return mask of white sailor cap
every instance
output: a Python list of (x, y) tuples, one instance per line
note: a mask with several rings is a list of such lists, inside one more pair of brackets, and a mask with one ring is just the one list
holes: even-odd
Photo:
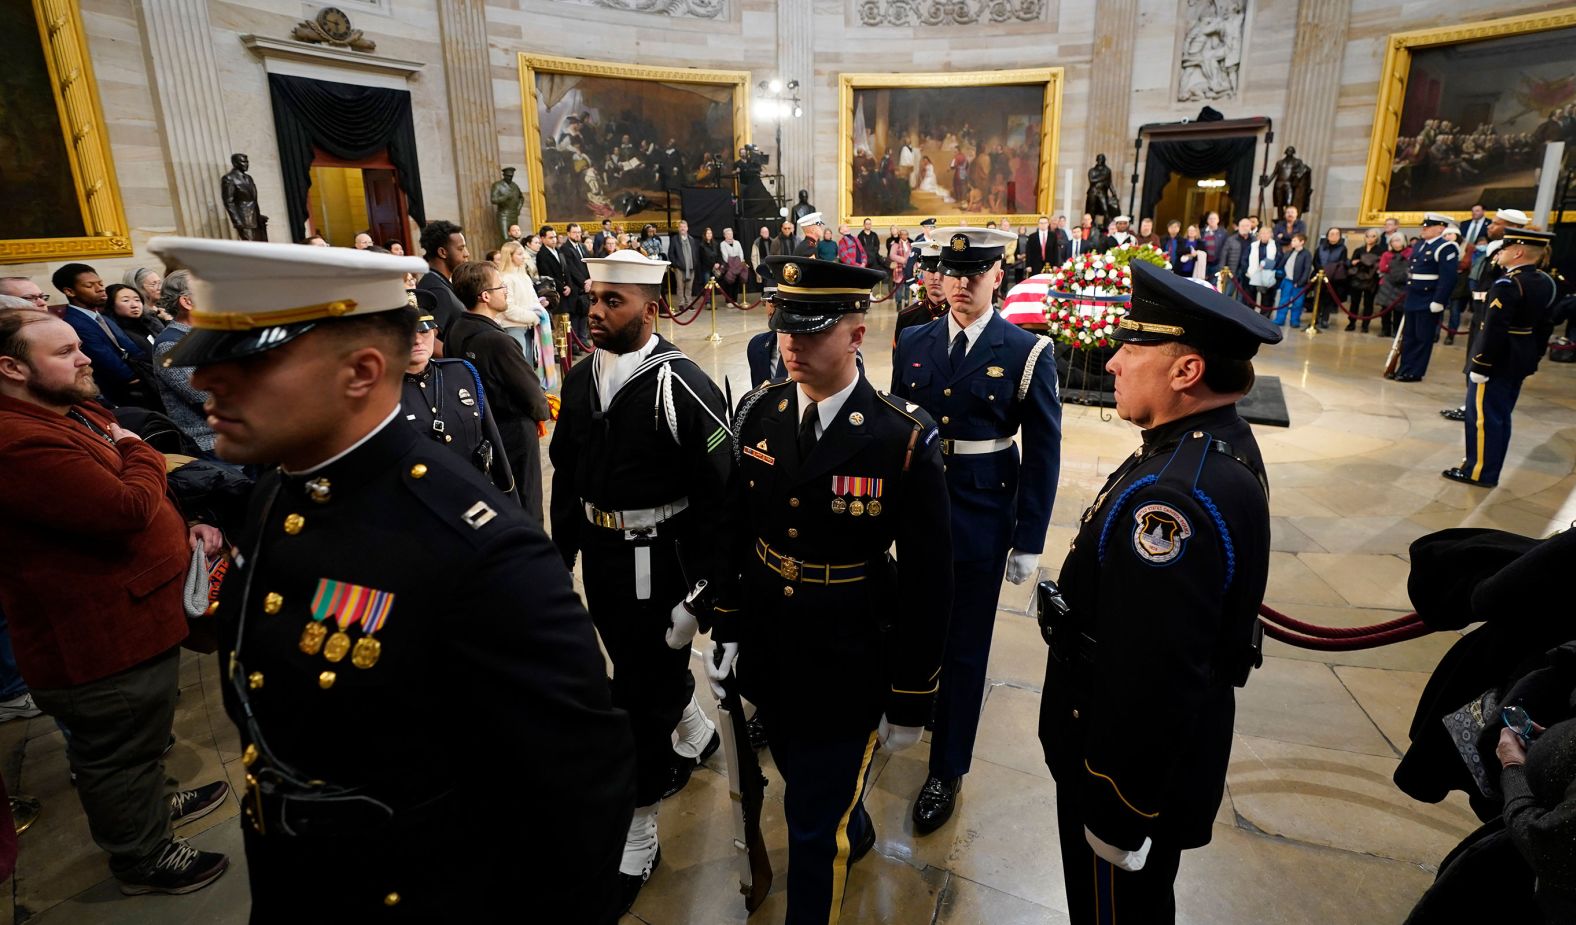
[(1452, 217), (1436, 212), (1425, 212), (1422, 224), (1423, 227), (1436, 226), (1447, 226), (1453, 223)]
[(1115, 223), (1131, 223), (1132, 220), (1130, 216), (1124, 214), (1115, 216), (1112, 221)]
[(1494, 215), (1495, 219), (1514, 226), (1523, 227), (1530, 224), (1530, 219), (1523, 211), (1516, 209), (1498, 209)]
[(801, 227), (824, 224), (824, 218), (820, 212), (811, 212), (800, 218), (797, 223)]
[(658, 285), (662, 283), (665, 272), (670, 264), (664, 260), (654, 260), (634, 249), (624, 249), (615, 252), (608, 257), (584, 259), (592, 282), (616, 284)]
[(168, 236), (151, 238), (147, 248), (171, 267), (189, 270), (194, 307), (191, 316), (192, 330), (166, 355), (165, 366), (194, 366), (241, 358), (278, 347), (321, 325), (343, 318), (407, 308), (410, 304), (405, 282), (406, 274), (423, 274), (428, 270), (424, 260), (348, 248)]

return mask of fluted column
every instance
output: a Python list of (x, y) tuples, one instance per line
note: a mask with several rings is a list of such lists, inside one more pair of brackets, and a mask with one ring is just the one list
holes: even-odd
[(1310, 166), (1312, 190), (1309, 212), (1315, 217), (1320, 214), (1333, 136), (1345, 42), (1351, 11), (1351, 0), (1299, 0), (1297, 22), (1284, 120), (1275, 133), (1283, 151), (1288, 146), (1296, 148), (1298, 157)]
[(1100, 0), (1096, 17), (1090, 77), (1085, 157), (1078, 174), (1092, 165), (1097, 154), (1104, 153), (1113, 172), (1113, 184), (1119, 191), (1125, 184), (1133, 166), (1124, 160), (1133, 143), (1129, 124), (1135, 39), (1138, 29), (1138, 0)]
[(815, 132), (816, 98), (819, 93), (836, 93), (836, 88), (822, 88), (816, 78), (813, 50), (814, 4), (808, 0), (781, 0), (776, 5), (777, 29), (777, 73), (784, 82), (795, 78), (800, 81), (799, 94), (804, 112), (801, 117), (782, 116), (782, 170), (786, 186), (785, 197), (791, 205), (800, 189), (809, 189), (812, 194), (811, 201), (818, 204), (829, 215), (837, 211), (829, 205), (836, 198), (836, 190), (814, 190)]
[[(490, 187), (499, 177), (499, 154), (489, 73), (489, 49), (483, 0), (439, 0), (440, 37), (448, 100), (448, 122), (453, 143), (460, 215), (457, 220), (465, 228), (472, 252), (481, 253), (502, 243), (495, 210), (489, 200)], [(517, 174), (516, 183), (526, 178), (523, 169)], [(521, 214), (522, 225), (535, 218)]]
[(141, 13), (154, 84), (153, 93), (164, 145), (179, 233), (214, 238), (235, 237), (220, 197), (220, 178), (230, 170), (231, 145), (209, 14), (209, 0), (141, 0)]

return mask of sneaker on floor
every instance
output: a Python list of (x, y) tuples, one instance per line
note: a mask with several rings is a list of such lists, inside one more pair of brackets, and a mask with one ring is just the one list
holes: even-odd
[(218, 781), (193, 789), (176, 792), (169, 797), (172, 826), (177, 827), (203, 817), (222, 805), (230, 792), (229, 785), (223, 781)]
[(138, 895), (151, 893), (182, 894), (193, 892), (208, 885), (220, 877), (228, 867), (228, 858), (221, 853), (201, 851), (190, 846), (183, 838), (173, 838), (151, 863), (121, 879), (120, 890), (124, 895)]
[(30, 693), (23, 693), (22, 695), (0, 703), (0, 723), (16, 719), (32, 718), (41, 715), (42, 711), (37, 707)]

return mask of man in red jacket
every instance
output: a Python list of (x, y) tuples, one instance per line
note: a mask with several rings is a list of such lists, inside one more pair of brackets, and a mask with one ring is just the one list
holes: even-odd
[(214, 810), (229, 796), (224, 781), (166, 796), (162, 755), (171, 733), (178, 687), (179, 645), (186, 635), (181, 586), (197, 538), (209, 549), (219, 549), (223, 537), (211, 526), (188, 527), (167, 493), (164, 458), (92, 401), (98, 392), (89, 361), (73, 328), (45, 311), (0, 308), (0, 531), (0, 606), (8, 616), (16, 661), (39, 706), (68, 730), (67, 752), (93, 839), (109, 856), (110, 867), (125, 893), (189, 893), (219, 878), (229, 863), (223, 854), (197, 851), (172, 834), (172, 828)]

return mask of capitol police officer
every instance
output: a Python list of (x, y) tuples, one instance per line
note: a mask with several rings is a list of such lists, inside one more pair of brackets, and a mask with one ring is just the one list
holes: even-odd
[(1393, 378), (1399, 382), (1420, 382), (1426, 373), (1444, 307), (1449, 302), (1459, 270), (1460, 249), (1458, 244), (1444, 239), (1443, 232), (1452, 219), (1438, 213), (1425, 213), (1420, 242), (1414, 246), (1409, 268), (1409, 281), (1403, 309), (1403, 324), (1401, 354)]
[(491, 480), (501, 492), (512, 496), (515, 490), (514, 479), (478, 373), (468, 361), (457, 359), (441, 359), (432, 357), (437, 334), (437, 323), (431, 309), (435, 301), (431, 293), (415, 289), (409, 295), (417, 305), (416, 333), (403, 380), (401, 414), (424, 436), (453, 450)]
[(702, 619), (707, 620), (718, 578), (719, 542), (733, 465), (726, 407), (719, 389), (694, 362), (654, 331), (666, 261), (655, 261), (632, 249), (585, 260), (590, 277), (588, 324), (595, 349), (589, 361), (575, 365), (565, 378), (559, 421), (548, 451), (554, 470), (550, 510), (552, 534), (567, 565), (580, 559), (589, 610), (613, 664), (613, 703), (630, 713), (636, 749), (636, 809), (628, 830), (620, 870), (622, 908), (627, 910), (660, 860), (657, 819), (660, 802), (671, 781), (672, 735), (691, 700), (690, 644)]
[(614, 708), (592, 626), (544, 530), (465, 461), (400, 421), (401, 378), (415, 331), (402, 279), (422, 261), (347, 249), (184, 238), (155, 238), (150, 251), (190, 270), (197, 303), (213, 309), (192, 314), (193, 330), (172, 349), (172, 363), (192, 367), (217, 437), (216, 453), (232, 463), (271, 467), (258, 481), (217, 608), (225, 709), (240, 731), (246, 787), (241, 809), (255, 923), (297, 920), (463, 922), (488, 920), (527, 897), (534, 914), (555, 921), (613, 922), (620, 849), (632, 808), (632, 749), (626, 716)]
[[(917, 403), (939, 422), (951, 505), (955, 593), (931, 743), (929, 774), (912, 807), (916, 833), (929, 834), (952, 816), (963, 775), (968, 772), (983, 701), (989, 650), (1004, 570), (1008, 581), (1018, 585), (1035, 576), (1053, 505), (1059, 469), (1061, 414), (1051, 342), (1007, 323), (992, 306), (992, 295), (1002, 276), (1001, 260), (1008, 235), (991, 228), (960, 227), (939, 230), (941, 285), (950, 309), (942, 317), (904, 331), (894, 352), (892, 395)], [(1022, 431), (1022, 453), (1013, 437)]]
[(918, 405), (877, 392), (858, 371), (854, 358), (864, 336), (870, 289), (884, 278), (881, 271), (800, 257), (771, 257), (780, 281), (774, 322), (790, 379), (755, 390), (742, 400), (735, 418), (734, 550), (741, 561), (737, 616), (719, 614), (708, 671), (714, 682), (726, 677), (737, 656), (741, 692), (760, 707), (775, 764), (785, 781), (784, 812), (790, 840), (786, 923), (837, 923), (849, 868), (874, 846), (874, 825), (862, 804), (876, 747), (896, 751), (917, 743), (932, 709), (951, 592), (948, 507), (936, 426)]
[(1537, 267), (1554, 240), (1554, 233), (1527, 229), (1506, 229), (1493, 258), (1505, 273), (1491, 285), (1483, 309), (1482, 327), (1469, 349), (1470, 366), (1465, 418), (1466, 456), (1461, 465), (1441, 472), (1446, 479), (1487, 487), (1496, 486), (1510, 441), (1512, 413), (1524, 379), (1535, 372), (1554, 328), (1552, 310), (1558, 296), (1555, 280)]
[(1050, 645), (1038, 732), (1056, 785), (1061, 851), (1071, 921), (1076, 925), (1122, 921), (1161, 925), (1174, 921), (1173, 885), (1182, 850), (1207, 844), (1224, 787), (1234, 719), (1234, 687), (1243, 684), (1257, 657), (1257, 614), (1267, 581), (1270, 532), (1267, 485), (1255, 437), (1234, 406), (1253, 383), (1252, 358), (1260, 344), (1280, 341), (1280, 330), (1257, 312), (1192, 280), (1135, 261), (1131, 308), (1114, 335), (1123, 345), (1105, 367), (1115, 376), (1117, 415), (1143, 428), (1142, 445), (1113, 473), (1085, 513), (1060, 574), (1060, 594), (1050, 581), (1038, 587), (1040, 626)]
[(923, 295), (897, 314), (894, 330), (893, 344), (894, 350), (905, 328), (931, 322), (948, 312), (940, 268), (941, 245), (939, 241), (931, 240), (915, 245), (915, 249), (920, 255), (915, 264)]
[[(1467, 344), (1468, 348), (1477, 341), (1482, 324), (1483, 315), (1478, 312), (1486, 303), (1488, 291), (1496, 280), (1502, 277), (1505, 271), (1493, 257), (1502, 244), (1505, 231), (1526, 228), (1530, 221), (1523, 211), (1512, 209), (1496, 210), (1493, 220), (1485, 228), (1486, 244), (1480, 245), (1483, 250), (1482, 256), (1476, 258), (1469, 272), (1469, 284), (1470, 300), (1468, 304), (1469, 323)], [(1465, 421), (1467, 407), (1464, 403), (1459, 407), (1441, 410), (1440, 415), (1450, 420)], [(1472, 373), (1472, 352), (1469, 348), (1462, 373)]]

